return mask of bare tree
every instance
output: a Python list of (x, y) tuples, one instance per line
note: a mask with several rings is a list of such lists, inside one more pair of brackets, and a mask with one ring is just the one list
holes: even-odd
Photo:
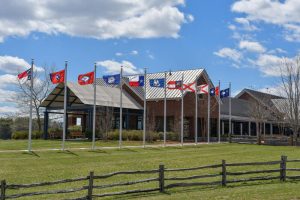
[[(40, 110), (40, 106), (43, 100), (48, 96), (49, 92), (53, 89), (53, 85), (51, 84), (50, 75), (49, 77), (50, 70), (44, 66), (42, 70), (37, 71), (35, 66), (32, 74), (33, 82), (33, 107), (34, 117), (36, 117), (38, 126), (38, 131), (41, 132), (42, 128), (42, 124), (41, 117), (42, 114)], [(31, 96), (31, 86), (30, 81), (26, 81), (25, 83), (21, 83), (19, 79), (18, 82), (17, 93), (15, 102), (17, 103), (21, 113), (26, 114), (24, 113), (28, 113), (29, 109), (30, 102)]]
[(256, 100), (252, 101), (251, 100), (250, 106), (250, 110), (249, 108), (251, 118), (253, 118), (255, 122), (256, 126), (257, 142), (259, 144), (261, 144), (262, 139), (262, 135), (263, 125), (264, 121), (268, 118), (269, 112), (267, 108), (260, 102)]
[(281, 78), (283, 90), (284, 94), (285, 92), (286, 100), (283, 107), (284, 109), (285, 107), (285, 118), (288, 122), (293, 132), (292, 139), (292, 145), (297, 144), (297, 137), (300, 125), (299, 116), (300, 118), (300, 62), (300, 57), (298, 57), (294, 60), (290, 60), (284, 59), (282, 63), (281, 70)]

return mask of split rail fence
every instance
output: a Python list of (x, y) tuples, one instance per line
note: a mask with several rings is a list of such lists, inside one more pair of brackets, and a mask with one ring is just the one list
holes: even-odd
[[(190, 168), (183, 168), (169, 169), (160, 164), (158, 169), (137, 171), (122, 171), (101, 175), (95, 175), (93, 171), (87, 176), (85, 177), (47, 182), (28, 184), (10, 184), (3, 180), (1, 182), (1, 195), (0, 200), (10, 199), (14, 199), (22, 197), (30, 197), (40, 195), (48, 195), (70, 193), (80, 192), (85, 195), (82, 197), (72, 199), (77, 200), (85, 199), (90, 200), (96, 198), (118, 195), (122, 195), (138, 193), (159, 192), (163, 193), (168, 189), (178, 187), (201, 186), (219, 185), (224, 186), (231, 184), (242, 182), (261, 181), (261, 184), (268, 180), (279, 180), (282, 182), (289, 180), (300, 180), (300, 175), (294, 174), (300, 172), (300, 168), (288, 168), (287, 163), (300, 163), (300, 160), (287, 160), (287, 156), (281, 156), (281, 159), (276, 161), (239, 163), (228, 163), (224, 160), (219, 164), (209, 165)], [(19, 189), (50, 186), (67, 183), (79, 182), (80, 181), (85, 181), (89, 184), (78, 188), (59, 190), (52, 190), (32, 192), (7, 194), (10, 191), (16, 191)], [(155, 175), (155, 177), (144, 179), (125, 182), (119, 182), (107, 184), (97, 184), (96, 181), (99, 180), (103, 182), (103, 180), (122, 175), (126, 175), (130, 177), (133, 175), (143, 175)], [(95, 190), (116, 188), (114, 187), (129, 186), (140, 184), (150, 183), (153, 182), (156, 187), (130, 190), (120, 191), (116, 192), (96, 193)], [(216, 171), (218, 172), (203, 174), (190, 175), (179, 177), (177, 173), (194, 173), (197, 171), (208, 170)], [(237, 167), (248, 167), (255, 168), (255, 170), (246, 171), (234, 170)], [(210, 181), (206, 180), (213, 178), (216, 180)], [(286, 172), (294, 172), (289, 175)], [(197, 180), (197, 182), (191, 182), (191, 180)], [(43, 200), (48, 197), (43, 196)], [(274, 168), (269, 169), (270, 165)], [(238, 177), (240, 176), (245, 176), (242, 178)], [(172, 182), (168, 184), (167, 182)]]

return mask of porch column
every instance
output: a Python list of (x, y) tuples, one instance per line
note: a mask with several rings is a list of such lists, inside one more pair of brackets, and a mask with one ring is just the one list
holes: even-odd
[(243, 123), (240, 123), (240, 134), (242, 137), (243, 133)]
[(44, 130), (43, 137), (45, 140), (48, 139), (48, 128), (49, 114), (47, 110), (44, 112)]
[(222, 121), (222, 135), (224, 135), (224, 121)]
[(129, 109), (126, 109), (126, 130), (130, 129), (129, 128)]
[(248, 125), (248, 135), (251, 136), (251, 122), (249, 120)]
[(273, 125), (274, 124), (270, 123), (270, 133), (272, 137), (273, 135)]
[(231, 126), (232, 128), (231, 129), (232, 131), (232, 135), (234, 135), (234, 122), (232, 122)]
[(264, 121), (263, 124), (263, 132), (265, 138), (266, 132), (266, 125)]

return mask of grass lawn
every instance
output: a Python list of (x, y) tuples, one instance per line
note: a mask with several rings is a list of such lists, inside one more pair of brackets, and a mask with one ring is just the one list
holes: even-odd
[[(223, 158), (229, 163), (238, 162), (265, 161), (279, 160), (281, 155), (287, 155), (289, 159), (300, 159), (300, 149), (296, 147), (281, 147), (250, 145), (236, 144), (212, 144), (195, 146), (158, 148), (110, 149), (91, 151), (86, 150), (38, 152), (31, 154), (23, 152), (13, 153), (0, 153), (0, 179), (6, 179), (7, 183), (30, 183), (63, 179), (87, 176), (90, 171), (94, 171), (96, 175), (123, 170), (136, 170), (157, 169), (160, 163), (164, 163), (166, 168), (172, 168), (193, 167), (211, 164), (219, 164)], [(256, 182), (250, 183), (230, 184), (226, 187), (216, 186), (203, 186), (171, 189), (162, 194), (155, 192), (148, 194), (129, 195), (116, 197), (104, 198), (107, 199), (218, 199), (300, 199), (300, 182), (293, 181), (289, 181), (282, 183), (278, 180), (272, 181)], [(157, 174), (148, 175), (122, 175), (107, 179), (95, 182), (95, 185), (99, 185), (119, 181), (123, 182), (146, 178), (157, 177)], [(31, 189), (22, 189), (17, 192), (25, 192), (80, 187), (87, 184), (87, 180), (82, 182), (63, 184), (56, 186), (52, 186), (48, 188), (42, 187)], [(210, 173), (219, 173), (221, 169), (209, 169), (209, 170), (166, 173), (165, 177), (178, 176), (183, 176)], [(22, 199), (60, 199), (76, 197), (80, 197), (86, 195), (86, 191), (73, 194), (40, 196), (32, 197)], [(153, 182), (134, 186), (124, 186), (121, 189), (134, 189), (146, 187), (157, 187), (157, 183)], [(227, 171), (239, 171), (261, 169), (257, 167), (232, 167)], [(121, 188), (96, 190), (94, 191), (99, 194), (104, 192), (119, 191)], [(5, 141), (7, 146), (16, 146), (21, 145), (16, 141)], [(288, 167), (293, 168), (300, 168), (300, 164), (292, 164), (288, 163)], [(203, 180), (208, 181), (220, 180), (220, 177)], [(270, 169), (279, 168), (279, 166), (271, 166), (269, 167), (263, 167)], [(0, 141), (1, 150), (4, 145)], [(9, 190), (9, 194), (14, 193)], [(288, 175), (293, 174), (289, 171)], [(165, 184), (172, 183), (170, 181)]]
[[(0, 151), (9, 150), (26, 150), (28, 147), (28, 140), (0, 140)], [(61, 149), (62, 147), (62, 141), (60, 140), (32, 140), (32, 150), (51, 149)], [(85, 140), (66, 140), (65, 145), (66, 148), (91, 148), (92, 144), (91, 141)], [(118, 147), (119, 143), (118, 141), (105, 141), (107, 142), (100, 140), (102, 141), (96, 141), (95, 146), (98, 147)], [(142, 146), (142, 141), (122, 141), (122, 145), (125, 146)], [(154, 143), (148, 143), (151, 144), (162, 144), (159, 141)]]

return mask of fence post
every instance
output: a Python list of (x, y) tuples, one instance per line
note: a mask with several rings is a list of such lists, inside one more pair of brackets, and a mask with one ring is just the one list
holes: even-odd
[(0, 200), (5, 200), (6, 185), (6, 181), (4, 180), (2, 180), (1, 183), (1, 193)]
[(286, 166), (287, 156), (281, 156), (280, 171), (280, 180), (282, 181), (286, 181)]
[(226, 174), (226, 161), (224, 160), (222, 160), (222, 186), (226, 186), (226, 177), (227, 179)]
[(93, 186), (94, 172), (92, 172), (94, 171), (90, 172), (89, 178), (88, 193), (87, 199), (90, 200), (92, 200)]
[(159, 166), (159, 188), (160, 192), (164, 192), (164, 166), (165, 165), (161, 164)]

